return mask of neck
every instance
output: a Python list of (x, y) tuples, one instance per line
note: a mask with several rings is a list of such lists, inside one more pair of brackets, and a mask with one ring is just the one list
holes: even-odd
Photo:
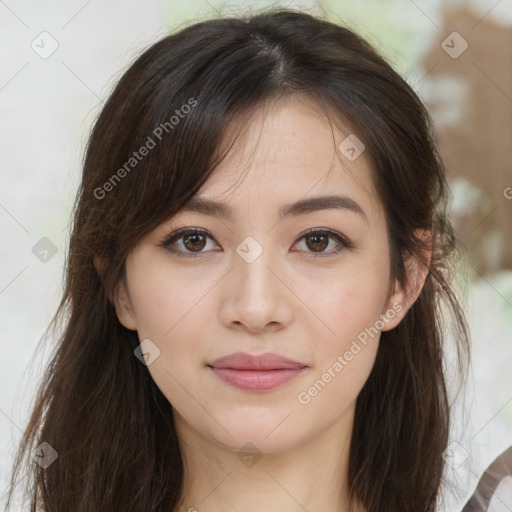
[(180, 445), (185, 461), (186, 471), (182, 505), (178, 512), (233, 512), (243, 510), (247, 512), (266, 512), (270, 509), (291, 512), (364, 512), (358, 505), (348, 506), (348, 462), (353, 410), (320, 436), (303, 443), (286, 451), (275, 453), (261, 453), (256, 448), (246, 447), (243, 452), (208, 440), (186, 425), (179, 414), (175, 413), (175, 423), (180, 439)]

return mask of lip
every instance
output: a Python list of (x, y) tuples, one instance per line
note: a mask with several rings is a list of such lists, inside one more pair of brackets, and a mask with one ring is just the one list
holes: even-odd
[(218, 359), (208, 365), (215, 374), (225, 382), (240, 389), (255, 391), (263, 391), (273, 389), (291, 380), (308, 368), (308, 366), (302, 362), (294, 361), (274, 353), (268, 353), (257, 356), (242, 352), (238, 352)]
[(259, 355), (252, 355), (248, 353), (241, 352), (238, 352), (222, 357), (207, 365), (219, 369), (254, 370), (271, 370), (294, 369), (301, 369), (307, 367), (305, 363), (294, 361), (274, 353), (267, 353)]

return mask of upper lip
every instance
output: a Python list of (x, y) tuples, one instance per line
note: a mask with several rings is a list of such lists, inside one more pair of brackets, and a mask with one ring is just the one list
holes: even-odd
[(217, 359), (207, 365), (215, 368), (222, 369), (253, 370), (265, 370), (288, 369), (298, 369), (307, 367), (306, 364), (288, 359), (283, 356), (273, 353), (267, 353), (259, 355), (252, 355), (247, 353), (237, 352)]

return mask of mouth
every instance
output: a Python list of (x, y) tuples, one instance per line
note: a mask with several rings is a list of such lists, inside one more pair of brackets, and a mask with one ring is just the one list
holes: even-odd
[(273, 389), (286, 383), (293, 379), (308, 369), (308, 365), (301, 362), (292, 360), (276, 354), (264, 354), (257, 356), (246, 353), (240, 352), (218, 359), (207, 366), (224, 382), (239, 389), (251, 391), (264, 391)]
[(225, 368), (217, 368), (209, 366), (212, 370), (220, 379), (229, 384), (240, 389), (252, 391), (263, 391), (273, 389), (293, 379), (306, 370), (306, 368), (288, 369), (254, 370), (248, 370)]

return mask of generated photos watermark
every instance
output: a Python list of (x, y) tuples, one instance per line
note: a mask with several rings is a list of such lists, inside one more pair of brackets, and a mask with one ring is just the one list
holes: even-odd
[(371, 326), (366, 328), (358, 334), (356, 338), (352, 342), (349, 350), (345, 351), (343, 355), (339, 355), (316, 382), (306, 390), (298, 393), (297, 398), (300, 404), (305, 405), (309, 404), (314, 397), (318, 395), (327, 385), (330, 382), (356, 357), (368, 343), (368, 341), (372, 339), (380, 333), (387, 323), (388, 323), (404, 308), (400, 303), (396, 302)]
[(163, 138), (175, 128), (197, 104), (197, 100), (191, 97), (180, 108), (176, 109), (174, 115), (172, 115), (168, 121), (161, 123), (153, 129), (152, 134), (148, 136), (144, 144), (138, 150), (133, 152), (132, 154), (122, 166), (100, 187), (94, 189), (93, 194), (96, 199), (101, 200), (105, 198), (108, 192), (112, 191), (121, 181), (124, 178), (154, 149)]

